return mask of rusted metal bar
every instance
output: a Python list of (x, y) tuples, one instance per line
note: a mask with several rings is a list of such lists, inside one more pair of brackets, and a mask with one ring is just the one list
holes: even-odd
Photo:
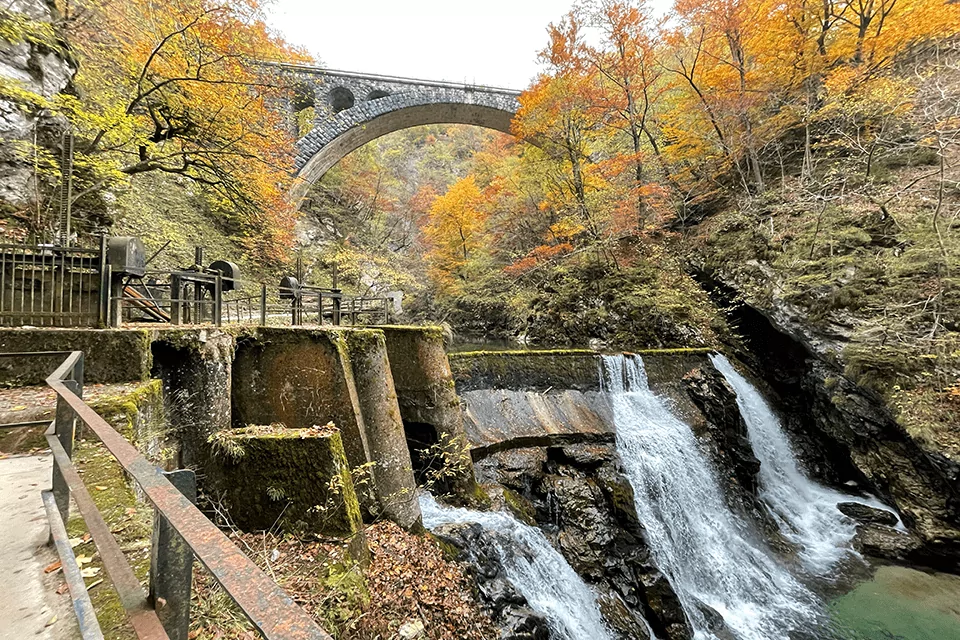
[(64, 577), (70, 593), (82, 640), (104, 640), (103, 636), (91, 601), (63, 522), (60, 516), (54, 495), (51, 491), (43, 491), (41, 495), (50, 526), (51, 536), (59, 556)]
[[(56, 411), (56, 419), (54, 425), (55, 437), (69, 458), (72, 454), (75, 436), (76, 420), (75, 415), (72, 409), (63, 397), (58, 396)], [(69, 517), (70, 495), (70, 488), (57, 461), (54, 462), (52, 476), (52, 486), (62, 521), (67, 522)], [(72, 380), (66, 380), (63, 384), (72, 391), (77, 390), (77, 383)]]
[[(150, 609), (139, 581), (126, 560), (120, 547), (96, 506), (72, 462), (57, 438), (49, 435), (47, 440), (55, 461), (72, 493), (73, 498), (97, 547), (100, 556), (129, 620), (140, 640), (168, 640), (168, 637), (155, 611)], [(62, 398), (73, 394), (64, 386)], [(81, 406), (86, 406), (82, 402), (77, 399)]]
[[(155, 515), (151, 549), (150, 590), (148, 601), (153, 605), (162, 624), (171, 640), (188, 640), (193, 566), (194, 556), (190, 548), (161, 512), (157, 511)], [(195, 504), (197, 496), (196, 474), (193, 470), (183, 469), (162, 474), (191, 502)]]
[[(40, 352), (6, 352), (0, 353), (0, 359), (5, 358), (37, 357), (46, 356), (57, 356), (61, 357), (72, 356), (73, 354), (79, 352), (65, 351), (42, 351)], [(57, 370), (59, 371), (59, 366)]]
[[(51, 375), (46, 382), (66, 400), (86, 426), (93, 431), (126, 471), (134, 478), (150, 501), (182, 536), (195, 555), (243, 611), (258, 630), (269, 640), (333, 640), (290, 597), (235, 545), (120, 434), (66, 387), (58, 377)], [(98, 512), (91, 516), (103, 521)], [(81, 499), (77, 490), (78, 509)], [(83, 490), (86, 500), (90, 496)]]
[(46, 426), (50, 425), (51, 421), (49, 420), (41, 420), (37, 421), (31, 421), (15, 423), (0, 424), (0, 429), (4, 429), (27, 428), (41, 426)]

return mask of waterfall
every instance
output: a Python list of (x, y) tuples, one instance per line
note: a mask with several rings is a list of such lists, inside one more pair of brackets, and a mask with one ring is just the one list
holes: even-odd
[(700, 602), (720, 612), (727, 626), (742, 640), (773, 640), (787, 637), (790, 631), (815, 628), (821, 615), (816, 597), (783, 568), (750, 527), (727, 508), (717, 480), (690, 427), (672, 413), (665, 402), (649, 389), (642, 360), (637, 356), (603, 356), (601, 379), (611, 398), (620, 456), (635, 493), (636, 507), (656, 563), (670, 581), (694, 627), (697, 640), (715, 640)]
[(821, 576), (845, 556), (858, 555), (851, 547), (850, 543), (856, 531), (856, 524), (835, 507), (841, 502), (859, 502), (875, 508), (891, 510), (878, 501), (850, 496), (823, 486), (811, 480), (803, 473), (779, 419), (757, 389), (737, 371), (723, 355), (713, 354), (709, 359), (736, 392), (738, 406), (747, 426), (750, 443), (761, 465), (760, 478), (761, 497), (769, 507), (783, 535), (800, 548), (800, 558), (812, 573)]
[(431, 494), (423, 493), (419, 499), (424, 525), (431, 530), (445, 524), (477, 523), (491, 533), (494, 547), (508, 579), (526, 600), (531, 608), (545, 616), (553, 632), (565, 640), (612, 640), (598, 608), (595, 595), (538, 528), (526, 525), (505, 512), (483, 512), (440, 505)]

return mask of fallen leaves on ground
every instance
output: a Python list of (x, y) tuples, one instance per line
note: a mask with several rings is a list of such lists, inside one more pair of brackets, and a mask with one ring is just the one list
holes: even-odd
[[(500, 634), (474, 600), (474, 584), (460, 566), (444, 559), (441, 549), (431, 538), (408, 533), (394, 523), (382, 522), (365, 528), (364, 534), (371, 555), (367, 567), (351, 562), (344, 541), (307, 539), (267, 533), (231, 533), (230, 538), (332, 635), (339, 640), (380, 640), (397, 638), (402, 625), (419, 628), (421, 622), (428, 640), (487, 640)], [(209, 575), (200, 570), (194, 582), (194, 619), (190, 639), (246, 640), (248, 627), (242, 623), (242, 618)]]
[(432, 539), (407, 533), (394, 523), (386, 522), (367, 528), (367, 535), (372, 561), (367, 573), (368, 586), (371, 596), (370, 604), (359, 627), (370, 634), (358, 636), (363, 638), (386, 637), (400, 625), (418, 614), (424, 624), (427, 638), (434, 640), (483, 640), (500, 635), (487, 616), (482, 613), (473, 596), (473, 583), (460, 566), (444, 559), (440, 548)]

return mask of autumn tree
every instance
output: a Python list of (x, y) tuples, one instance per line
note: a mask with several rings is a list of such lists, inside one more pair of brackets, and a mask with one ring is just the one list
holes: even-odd
[(596, 70), (601, 77), (598, 95), (600, 107), (608, 113), (605, 123), (629, 135), (631, 153), (627, 159), (633, 166), (633, 193), (635, 198), (637, 231), (642, 230), (645, 223), (644, 194), (647, 177), (644, 170), (645, 142), (664, 170), (665, 178), (669, 179), (669, 171), (663, 163), (653, 123), (656, 102), (662, 95), (662, 85), (659, 81), (662, 69), (655, 58), (653, 27), (645, 1), (597, 0), (586, 8), (589, 23), (598, 29), (603, 36), (599, 45), (581, 47), (579, 52), (586, 64)]
[(428, 221), (423, 230), (429, 249), (425, 257), (442, 291), (452, 293), (458, 290), (463, 281), (468, 280), (471, 263), (477, 261), (485, 252), (487, 236), (485, 226), (488, 215), (483, 206), (483, 197), (474, 177), (469, 175), (451, 186), (445, 194), (437, 198), (430, 207)]
[(252, 254), (260, 259), (278, 259), (290, 239), (295, 210), (286, 198), (294, 152), (293, 139), (275, 101), (288, 90), (276, 80), (278, 74), (258, 61), (303, 58), (267, 30), (257, 1), (225, 2), (213, 0), (176, 0), (160, 3), (149, 0), (120, 0), (107, 3), (90, 0), (69, 1), (62, 6), (67, 32), (81, 62), (76, 82), (80, 97), (66, 107), (78, 133), (78, 164), (91, 168), (86, 186), (75, 196), (78, 201), (139, 173), (158, 172), (184, 177), (206, 193), (212, 210), (237, 231)]

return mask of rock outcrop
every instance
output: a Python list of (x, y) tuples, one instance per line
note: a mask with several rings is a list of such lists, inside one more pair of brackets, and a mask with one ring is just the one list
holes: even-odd
[(635, 510), (632, 488), (621, 470), (619, 458), (612, 444), (581, 444), (560, 447), (520, 449), (494, 454), (477, 465), (479, 480), (505, 486), (508, 505), (522, 517), (535, 521), (576, 571), (601, 594), (601, 608), (609, 625), (623, 638), (639, 638), (636, 629), (644, 627), (641, 617), (647, 621), (657, 637), (672, 640), (685, 640), (693, 636), (679, 600), (665, 576), (656, 568)]
[[(960, 570), (960, 465), (941, 451), (912, 436), (898, 423), (883, 398), (849, 379), (843, 369), (842, 352), (852, 336), (852, 329), (836, 322), (820, 326), (805, 320), (803, 311), (774, 297), (763, 303), (753, 300), (735, 306), (731, 313), (742, 334), (751, 366), (777, 396), (785, 425), (806, 468), (822, 481), (836, 486), (853, 483), (868, 489), (895, 505), (908, 529), (923, 543), (910, 553), (910, 559), (947, 571)], [(719, 299), (738, 299), (739, 276), (713, 273), (703, 279)], [(775, 274), (764, 272), (760, 275), (775, 279)]]
[(688, 394), (706, 418), (706, 433), (709, 452), (713, 458), (717, 468), (726, 472), (720, 475), (728, 494), (734, 494), (735, 500), (754, 504), (757, 500), (759, 461), (754, 454), (748, 436), (747, 427), (737, 405), (735, 392), (717, 370), (711, 366), (703, 366), (690, 372), (683, 378)]
[(5, 28), (0, 34), (0, 209), (6, 218), (24, 216), (36, 206), (37, 194), (48, 191), (52, 184), (39, 184), (34, 162), (34, 145), (59, 157), (62, 132), (67, 128), (66, 120), (49, 109), (48, 104), (58, 93), (69, 89), (76, 67), (63, 41), (59, 39), (53, 26), (57, 14), (53, 3), (42, 0), (11, 0), (0, 12), (0, 18)]

